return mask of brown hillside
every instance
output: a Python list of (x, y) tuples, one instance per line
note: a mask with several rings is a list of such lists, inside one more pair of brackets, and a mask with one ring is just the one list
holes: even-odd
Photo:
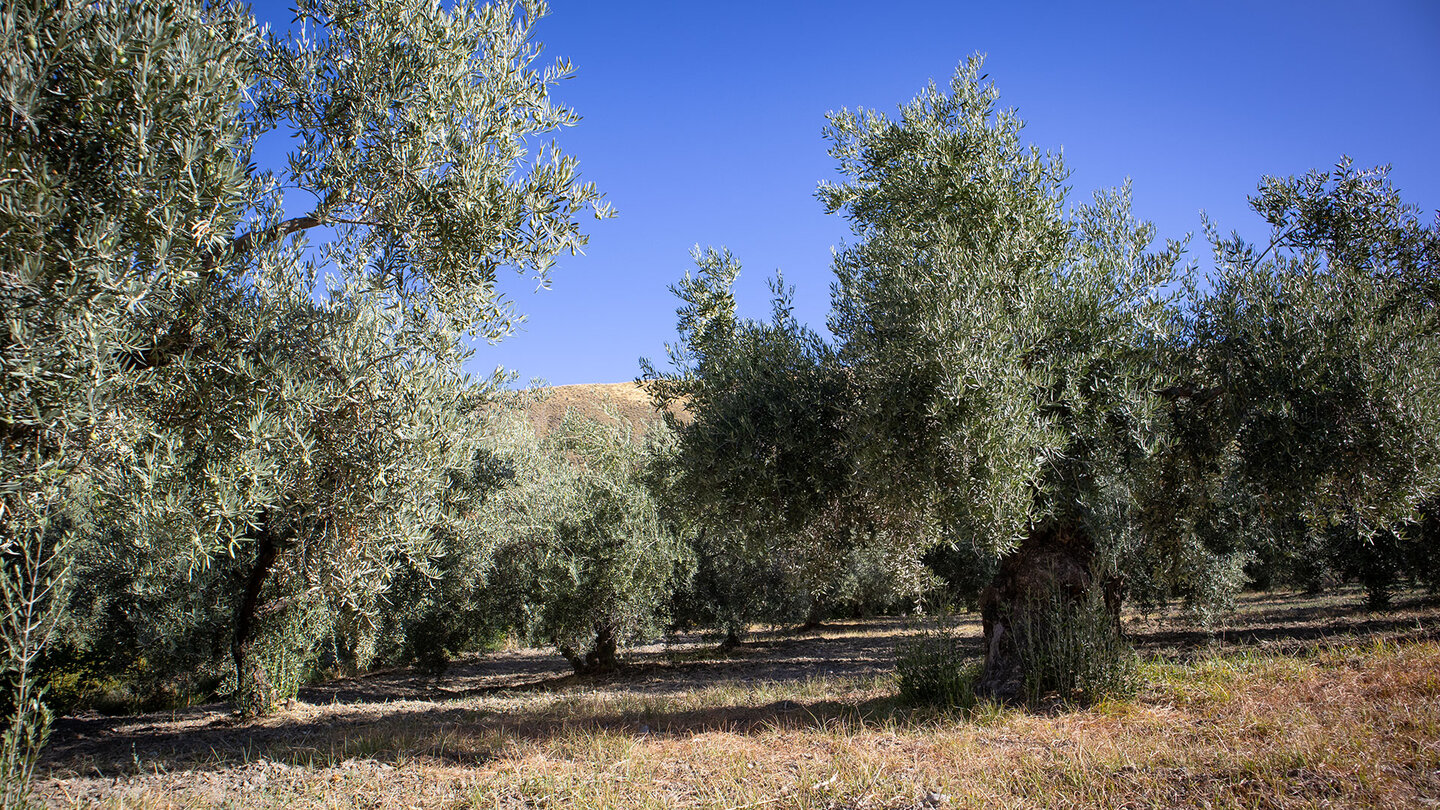
[[(654, 408), (649, 394), (641, 386), (632, 382), (601, 384), (580, 384), (550, 387), (544, 390), (540, 399), (525, 408), (538, 434), (545, 435), (557, 428), (567, 412), (572, 411), (597, 420), (608, 420), (607, 409), (613, 412), (636, 428), (641, 428), (661, 419), (660, 413)], [(682, 406), (676, 414), (683, 420), (688, 416)]]

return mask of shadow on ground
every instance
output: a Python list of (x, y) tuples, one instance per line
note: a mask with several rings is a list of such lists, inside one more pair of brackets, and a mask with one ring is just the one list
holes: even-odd
[[(934, 715), (897, 708), (884, 679), (893, 671), (893, 650), (916, 625), (900, 618), (832, 624), (808, 634), (763, 633), (730, 654), (699, 646), (645, 648), (632, 654), (624, 670), (602, 677), (576, 678), (559, 657), (540, 651), (504, 652), (457, 663), (440, 681), (401, 668), (303, 689), (299, 701), (271, 718), (239, 722), (223, 704), (127, 718), (73, 717), (57, 721), (41, 770), (56, 774), (113, 776), (151, 769), (221, 769), (262, 757), (297, 764), (336, 764), (350, 758), (393, 760), (419, 757), (454, 763), (482, 763), (517, 742), (563, 740), (578, 730), (603, 729), (618, 736), (687, 735), (720, 730), (741, 732), (778, 727), (808, 728), (885, 718), (927, 723)], [(1285, 650), (1359, 637), (1440, 638), (1440, 599), (1412, 594), (1385, 614), (1366, 611), (1357, 592), (1316, 600), (1299, 596), (1253, 595), (1224, 626), (1208, 632), (1185, 623), (1180, 615), (1132, 620), (1132, 638), (1143, 652), (1185, 658), (1206, 650), (1258, 645)], [(972, 619), (956, 626), (978, 657), (982, 652), (979, 623)], [(729, 689), (699, 708), (689, 696), (706, 688)], [(805, 688), (814, 679), (825, 679), (820, 688)]]

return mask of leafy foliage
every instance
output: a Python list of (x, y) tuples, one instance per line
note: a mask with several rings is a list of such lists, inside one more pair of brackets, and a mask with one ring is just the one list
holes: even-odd
[[(234, 647), (237, 695), (249, 710), (264, 711), (277, 697), (247, 649), (262, 604), (295, 611), (319, 598), (355, 643), (342, 645), (351, 666), (364, 666), (373, 651), (365, 641), (389, 579), (406, 565), (429, 577), (428, 560), (441, 552), (436, 537), (464, 513), (466, 491), (449, 485), (469, 467), (478, 449), (477, 406), (486, 393), (461, 374), (466, 333), (498, 339), (508, 332), (515, 314), (495, 291), (496, 272), (506, 265), (544, 279), (552, 255), (582, 246), (575, 215), (584, 206), (606, 214), (594, 188), (577, 180), (575, 161), (553, 150), (527, 164), (525, 140), (575, 123), (574, 113), (551, 102), (547, 89), (569, 72), (565, 63), (539, 70), (531, 31), (544, 6), (316, 3), (298, 7), (299, 30), (283, 40), (271, 38), (257, 51), (255, 103), (243, 111), (247, 147), (267, 132), (288, 128), (300, 134), (283, 176), (259, 171), (250, 178), (246, 227), (227, 246), (230, 275), (216, 289), (214, 303), (181, 327), (188, 342), (212, 333), (211, 349), (153, 365), (149, 417), (166, 430), (136, 453), (145, 460), (139, 489), (162, 496), (140, 502), (156, 533), (177, 532), (191, 536), (200, 557), (254, 555), (237, 611)], [(316, 207), (299, 217), (286, 208), (283, 189), (311, 194)], [(324, 226), (332, 237), (309, 259), (304, 235)]]
[[(518, 316), (496, 289), (497, 273), (507, 266), (545, 282), (554, 254), (583, 247), (580, 213), (609, 214), (594, 187), (579, 180), (576, 161), (540, 139), (579, 120), (549, 96), (569, 65), (540, 66), (533, 31), (545, 5), (305, 2), (297, 10), (298, 31), (265, 36), (243, 8), (180, 3), (134, 10), (110, 4), (6, 7), (4, 33), (16, 60), (5, 73), (7, 172), (22, 181), (6, 188), (3, 295), (10, 334), (4, 345), (5, 537), (53, 544), (75, 535), (62, 512), (83, 493), (96, 533), (74, 550), (92, 553), (120, 525), (133, 548), (110, 568), (132, 585), (154, 584), (181, 572), (226, 594), (180, 623), (197, 629), (229, 606), (233, 689), (242, 711), (261, 712), (294, 689), (326, 636), (349, 665), (365, 665), (373, 653), (375, 618), (388, 583), (402, 568), (426, 577), (446, 535), (461, 531), (474, 491), (450, 485), (469, 472), (480, 446), (479, 406), (495, 381), (476, 386), (461, 373), (468, 336), (504, 337)], [(296, 135), (284, 171), (261, 170), (249, 163), (260, 138)], [(152, 600), (118, 598), (89, 615), (113, 617), (116, 608), (161, 609)], [(137, 630), (174, 627), (156, 614), (133, 623)]]
[(613, 415), (604, 422), (569, 413), (553, 434), (517, 445), (514, 480), (487, 505), (486, 526), (500, 538), (496, 553), (508, 562), (490, 578), (491, 599), (513, 612), (510, 622), (532, 639), (555, 646), (579, 673), (613, 669), (618, 648), (629, 641), (657, 637), (667, 625), (671, 592), (688, 577), (688, 549), (673, 523), (664, 519), (651, 484), (669, 458), (669, 438), (661, 425), (640, 437), (635, 427)]
[[(1438, 243), (1435, 228), (1422, 226), (1389, 183), (1384, 169), (1361, 173), (1344, 160), (1334, 170), (1293, 178), (1265, 178), (1250, 206), (1271, 225), (1271, 237), (1264, 249), (1209, 229), (1217, 269), (1208, 290), (1196, 290), (1187, 329), (1188, 354), (1177, 396), (1176, 434), (1170, 480), (1194, 495), (1157, 503), (1167, 523), (1224, 546), (1301, 566), (1299, 578), (1317, 578), (1328, 559), (1336, 573), (1356, 575), (1370, 586), (1377, 603), (1402, 566), (1401, 537), (1414, 536), (1421, 505), (1437, 491), (1440, 405), (1435, 314), (1421, 296), (1433, 284)], [(1309, 551), (1300, 560), (1284, 549)], [(1178, 562), (1185, 554), (1162, 546)]]
[[(860, 578), (846, 577), (869, 548), (868, 562), (879, 565), (865, 585), (906, 590), (906, 573), (913, 581), (917, 553), (904, 554), (905, 544), (893, 539), (910, 527), (865, 510), (852, 493), (854, 457), (844, 434), (855, 391), (834, 350), (816, 333), (793, 319), (790, 291), (778, 276), (772, 284), (772, 315), (768, 323), (736, 318), (732, 285), (741, 268), (728, 252), (696, 249), (696, 270), (671, 289), (683, 304), (677, 312), (680, 342), (668, 348), (671, 370), (664, 373), (642, 360), (643, 381), (655, 394), (657, 406), (668, 413), (682, 402), (690, 420), (670, 419), (678, 438), (675, 478), (669, 492), (672, 505), (694, 529), (698, 565), (696, 582), (700, 613), (737, 636), (749, 622), (817, 621), (839, 602), (859, 596)], [(884, 600), (891, 594), (867, 594), (864, 600)]]
[[(324, 225), (337, 231), (321, 255), (345, 272), (387, 292), (422, 329), (437, 316), (450, 328), (498, 339), (509, 332), (517, 316), (495, 287), (498, 270), (511, 266), (545, 282), (554, 256), (586, 244), (576, 220), (587, 208), (604, 217), (610, 212), (593, 185), (579, 181), (577, 161), (539, 137), (578, 123), (578, 114), (551, 99), (550, 89), (572, 72), (568, 61), (541, 66), (533, 27), (547, 11), (543, 2), (434, 4), (394, 0), (361, 3), (344, 0), (306, 0), (297, 5), (298, 29), (284, 39), (271, 38), (263, 49), (251, 127), (255, 133), (288, 128), (300, 137), (282, 178), (260, 173), (252, 202), (258, 221), (242, 240), (244, 248)], [(293, 188), (316, 199), (315, 209), (299, 217), (282, 210), (283, 191)]]
[(859, 389), (862, 471), (882, 497), (931, 511), (945, 532), (1003, 555), (1039, 521), (1079, 522), (1114, 545), (1124, 536), (1131, 478), (1159, 440), (1156, 391), (1173, 314), (1164, 290), (1175, 280), (1181, 246), (1172, 243), (1159, 253), (1147, 252), (1155, 230), (1131, 217), (1128, 189), (1099, 194), (1093, 203), (1064, 214), (1066, 172), (1060, 159), (1021, 144), (1021, 122), (1012, 112), (996, 110), (997, 92), (980, 78), (980, 60), (963, 64), (946, 95), (933, 85), (900, 111), (898, 121), (871, 111), (832, 113), (828, 137), (846, 180), (820, 187), (826, 210), (845, 213), (859, 241), (837, 254), (832, 326)]
[(0, 771), (0, 803), (9, 808), (26, 804), (30, 771), (48, 723), (34, 671), (64, 603), (65, 551), (78, 528), (69, 501), (86, 496), (100, 473), (110, 468), (117, 446), (114, 378), (124, 372), (123, 360), (139, 340), (130, 323), (135, 314), (186, 294), (235, 221), (244, 165), (233, 149), (240, 133), (236, 110), (248, 71), (251, 36), (242, 18), (224, 6), (208, 9), (192, 1), (132, 8), (119, 3), (9, 3), (0, 14), (0, 45), (7, 56), (0, 70), (0, 102), (6, 123), (0, 130), (0, 152), (6, 181), (0, 189), (0, 310), (5, 313), (0, 353), (0, 560), (5, 606), (3, 673), (12, 686)]

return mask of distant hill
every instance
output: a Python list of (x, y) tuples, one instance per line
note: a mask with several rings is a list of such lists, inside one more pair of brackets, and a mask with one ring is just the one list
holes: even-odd
[[(654, 408), (649, 393), (634, 382), (582, 384), (549, 387), (544, 390), (541, 398), (525, 407), (538, 434), (544, 436), (557, 428), (569, 410), (597, 420), (608, 420), (607, 408), (638, 429), (660, 420), (662, 415)], [(683, 420), (688, 417), (682, 406), (676, 414)]]

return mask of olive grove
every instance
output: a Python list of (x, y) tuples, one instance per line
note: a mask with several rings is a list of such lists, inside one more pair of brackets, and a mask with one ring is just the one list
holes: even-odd
[(839, 173), (817, 195), (853, 234), (834, 254), (829, 338), (794, 317), (792, 291), (777, 274), (769, 319), (740, 318), (733, 289), (741, 266), (726, 250), (695, 250), (695, 268), (676, 284), (678, 333), (663, 369), (643, 360), (640, 379), (657, 407), (652, 425), (574, 413), (542, 430), (526, 411), (536, 395), (464, 373), (474, 340), (503, 340), (523, 317), (501, 291), (507, 273), (547, 285), (555, 258), (587, 244), (580, 220), (612, 211), (552, 137), (580, 119), (551, 95), (571, 66), (542, 60), (535, 34), (543, 2), (301, 0), (290, 31), (266, 30), (239, 4), (193, 0), (135, 3), (19, 0), (0, 10), (0, 483), (0, 671), (5, 687), (0, 806), (21, 806), (55, 704), (141, 710), (227, 696), (243, 717), (269, 713), (309, 678), (396, 662), (440, 674), (450, 659), (513, 638), (553, 647), (580, 675), (615, 670), (622, 647), (682, 629), (714, 629), (735, 645), (754, 624), (811, 625), (839, 615), (952, 602), (979, 606), (987, 653), (973, 691), (1001, 702), (1049, 694), (1085, 700), (1105, 691), (1125, 650), (1121, 606), (1178, 599), (1211, 616), (1247, 583), (1359, 581), (1377, 608), (1407, 581), (1440, 587), (1440, 230), (1402, 201), (1384, 169), (1358, 170), (1347, 161), (1300, 177), (1264, 178), (1250, 204), (1269, 232), (1255, 244), (1205, 221), (1200, 257), (1135, 215), (1128, 184), (1074, 201), (1063, 159), (1031, 145), (974, 58), (891, 115), (869, 110), (832, 112), (825, 134)]
[[(819, 187), (821, 203), (849, 221), (855, 239), (835, 254), (831, 346), (778, 311), (775, 326), (735, 328), (729, 256), (709, 253), (679, 287), (681, 347), (670, 375), (647, 372), (663, 396), (688, 395), (695, 421), (681, 430), (681, 469), (693, 477), (691, 513), (703, 525), (743, 525), (758, 510), (766, 538), (882, 538), (905, 557), (923, 556), (956, 583), (990, 578), (979, 597), (988, 652), (976, 692), (1002, 701), (1046, 692), (1082, 696), (1103, 690), (1114, 668), (1081, 660), (1088, 651), (1122, 651), (1120, 605), (1182, 597), (1202, 613), (1220, 609), (1265, 559), (1274, 567), (1319, 548), (1341, 573), (1360, 577), (1378, 603), (1407, 565), (1426, 566), (1424, 504), (1436, 494), (1440, 442), (1434, 306), (1436, 232), (1401, 202), (1382, 171), (1357, 172), (1344, 161), (1333, 172), (1264, 181), (1251, 206), (1274, 230), (1264, 249), (1207, 228), (1214, 270), (1184, 264), (1186, 242), (1155, 243), (1155, 228), (1132, 215), (1128, 185), (1071, 202), (1063, 160), (1022, 141), (1022, 121), (999, 103), (976, 58), (962, 64), (946, 91), (932, 85), (892, 117), (871, 110), (832, 112), (827, 134), (841, 177)], [(733, 335), (747, 330), (798, 347), (779, 362), (739, 345)], [(806, 427), (773, 422), (803, 413)]]

